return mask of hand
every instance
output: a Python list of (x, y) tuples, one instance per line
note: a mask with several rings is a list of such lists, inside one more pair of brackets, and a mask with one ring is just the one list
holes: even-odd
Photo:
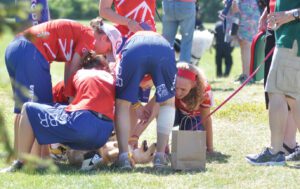
[(293, 14), (293, 10), (291, 11), (285, 11), (270, 13), (267, 17), (267, 27), (272, 29), (275, 30), (277, 29), (284, 24), (294, 20)]
[(138, 122), (147, 122), (147, 121), (149, 118), (151, 113), (149, 112), (152, 110), (149, 110), (142, 105), (141, 105), (134, 111), (136, 111), (136, 115), (138, 120), (140, 121)]
[(138, 31), (142, 31), (143, 29), (138, 22), (137, 22), (133, 20), (129, 20), (127, 24), (128, 27), (131, 32), (136, 33)]

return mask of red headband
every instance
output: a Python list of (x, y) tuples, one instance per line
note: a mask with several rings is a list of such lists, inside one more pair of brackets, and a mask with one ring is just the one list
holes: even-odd
[(177, 75), (184, 78), (188, 79), (192, 81), (196, 81), (196, 77), (197, 75), (193, 72), (187, 69), (178, 69), (178, 71)]

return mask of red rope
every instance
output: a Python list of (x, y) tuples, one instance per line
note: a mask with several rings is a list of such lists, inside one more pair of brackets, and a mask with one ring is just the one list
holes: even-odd
[(274, 51), (275, 47), (273, 47), (269, 52), (262, 62), (260, 64), (253, 73), (249, 75), (247, 79), (243, 82), (239, 88), (238, 88), (228, 97), (216, 108), (208, 115), (204, 118), (197, 124), (194, 126), (193, 126), (191, 130), (193, 130), (203, 123), (205, 121), (213, 114), (218, 110), (225, 104), (241, 90), (253, 77), (258, 71), (260, 68), (265, 62), (272, 54)]

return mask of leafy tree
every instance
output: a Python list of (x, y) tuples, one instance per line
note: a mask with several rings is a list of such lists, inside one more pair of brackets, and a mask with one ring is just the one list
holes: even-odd
[[(0, 2), (0, 36), (4, 33), (5, 29), (11, 28), (10, 29), (13, 31), (17, 31), (19, 26), (15, 23), (14, 18), (17, 16), (22, 19), (28, 18), (27, 17), (30, 11), (28, 4), (29, 3), (24, 2), (20, 3), (17, 5), (16, 6), (13, 0), (13, 2), (10, 0), (11, 1), (4, 0), (4, 2)], [(29, 8), (24, 8), (24, 7), (28, 7)]]

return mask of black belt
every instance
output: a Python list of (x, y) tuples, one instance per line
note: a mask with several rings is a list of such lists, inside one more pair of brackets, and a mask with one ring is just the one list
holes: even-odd
[(110, 121), (113, 122), (111, 121), (113, 120), (108, 117), (102, 114), (95, 111), (90, 110), (90, 112), (99, 118), (105, 121)]

